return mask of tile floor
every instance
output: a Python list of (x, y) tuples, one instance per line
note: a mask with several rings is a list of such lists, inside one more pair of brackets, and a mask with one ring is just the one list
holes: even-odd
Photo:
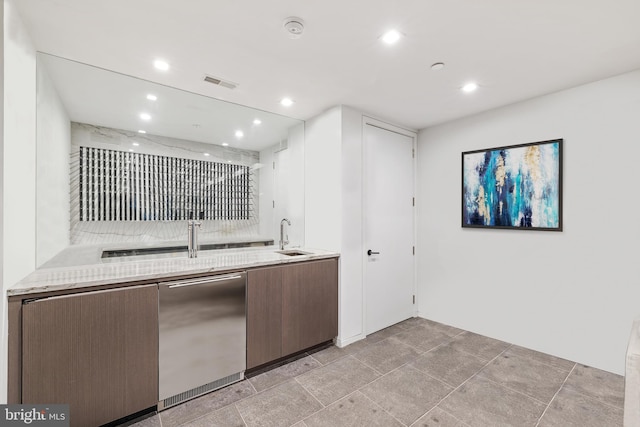
[(420, 318), (413, 318), (392, 326), (344, 348), (331, 347), (302, 356), (298, 359), (225, 388), (169, 409), (133, 425), (137, 427), (210, 426), (238, 427), (269, 426), (319, 427), (354, 426), (392, 426), (451, 427), (478, 426), (603, 427), (623, 425), (624, 377)]

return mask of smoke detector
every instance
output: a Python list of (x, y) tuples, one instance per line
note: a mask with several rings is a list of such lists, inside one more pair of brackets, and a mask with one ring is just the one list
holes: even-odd
[(283, 25), (284, 29), (289, 33), (289, 37), (295, 39), (300, 38), (304, 30), (304, 21), (300, 18), (291, 16), (285, 19)]

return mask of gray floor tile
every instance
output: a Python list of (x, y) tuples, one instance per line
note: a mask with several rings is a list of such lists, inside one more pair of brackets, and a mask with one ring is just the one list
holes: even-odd
[(466, 427), (467, 425), (461, 421), (452, 416), (452, 415), (437, 407), (432, 410), (426, 414), (413, 424), (412, 423), (411, 427)]
[(209, 414), (183, 425), (183, 427), (246, 427), (235, 405), (231, 405)]
[(400, 327), (404, 329), (408, 329), (425, 324), (429, 321), (425, 319), (420, 317), (413, 317), (396, 324)]
[(616, 408), (570, 389), (562, 388), (549, 407), (540, 421), (539, 427), (623, 427), (623, 410), (620, 408)]
[(577, 364), (567, 379), (564, 387), (572, 389), (580, 393), (597, 399), (608, 404), (621, 408), (624, 406), (624, 377), (594, 368)]
[(166, 410), (160, 413), (162, 424), (163, 427), (170, 427), (177, 426), (205, 415), (216, 410), (247, 397), (255, 394), (255, 390), (247, 380), (240, 382), (203, 396)]
[(512, 426), (517, 427), (534, 426), (546, 407), (544, 404), (522, 394), (505, 388), (484, 378), (476, 376), (468, 381), (450, 395), (438, 406), (460, 420), (474, 427)]
[(360, 389), (361, 392), (388, 412), (395, 418), (407, 425), (411, 424), (438, 404), (453, 388), (409, 366), (405, 365), (389, 373), (368, 385)]
[(494, 360), (479, 373), (479, 375), (512, 389), (525, 394), (542, 402), (548, 404), (561, 387), (569, 372), (554, 368), (523, 355), (512, 353), (509, 349), (506, 352)]
[(315, 399), (299, 384), (294, 379), (286, 382), (250, 397), (239, 402), (235, 405), (248, 427), (261, 426), (290, 426), (319, 410), (322, 409), (322, 405)]
[(152, 416), (147, 418), (134, 424), (131, 424), (130, 427), (162, 427), (161, 425), (160, 416), (158, 415), (154, 415)]
[(441, 323), (426, 319), (424, 319), (422, 326), (431, 328), (437, 330), (446, 334), (452, 337), (460, 334), (466, 331), (461, 329)]
[(430, 350), (450, 340), (452, 338), (443, 332), (436, 329), (430, 326), (417, 326), (399, 333), (394, 336), (394, 338), (423, 352)]
[(456, 349), (447, 344), (432, 350), (419, 356), (411, 365), (420, 370), (454, 387), (458, 386), (481, 370), (487, 363), (483, 360), (479, 359), (469, 354)]
[(452, 347), (464, 351), (484, 360), (489, 361), (508, 348), (509, 348), (510, 344), (494, 339), (470, 332), (465, 332), (454, 337), (451, 342)]
[(305, 424), (309, 427), (354, 427), (358, 426), (365, 427), (402, 427), (402, 424), (387, 413), (369, 399), (359, 392), (355, 392), (331, 405), (319, 412), (304, 420)]
[(384, 374), (406, 363), (411, 362), (419, 356), (420, 352), (414, 348), (398, 340), (394, 337), (391, 337), (369, 346), (353, 355), (358, 359), (369, 366)]
[(514, 345), (508, 350), (516, 354), (526, 356), (537, 361), (553, 367), (557, 369), (563, 370), (567, 372), (571, 371), (571, 370), (576, 363), (571, 361), (540, 352)]
[(367, 347), (372, 343), (365, 338), (350, 344), (341, 348), (344, 350), (349, 354), (353, 354)]
[(407, 329), (399, 324), (395, 324), (386, 328), (369, 335), (364, 340), (369, 344), (374, 344), (399, 333)]
[(296, 378), (296, 380), (324, 405), (330, 404), (378, 378), (379, 374), (352, 356), (348, 356), (328, 365), (306, 373)]
[(340, 358), (345, 357), (350, 354), (345, 348), (340, 348), (334, 345), (327, 348), (310, 354), (313, 358), (323, 365), (330, 363)]
[(315, 368), (322, 366), (323, 365), (312, 356), (307, 356), (287, 364), (263, 373), (249, 379), (249, 380), (258, 392), (274, 386), (297, 376)]

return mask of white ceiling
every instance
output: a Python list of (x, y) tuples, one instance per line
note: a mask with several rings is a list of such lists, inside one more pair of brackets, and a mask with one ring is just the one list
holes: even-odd
[[(417, 129), (640, 68), (640, 0), (306, 0), (182, 0), (17, 0), (16, 4), (38, 50), (204, 95), (302, 119), (309, 118), (334, 105), (345, 104), (408, 128)], [(305, 32), (300, 39), (290, 39), (282, 27), (285, 18), (294, 15), (305, 19)], [(396, 28), (405, 35), (394, 47), (382, 44), (378, 37), (389, 28)], [(234, 91), (201, 81), (205, 73), (240, 84)], [(171, 70), (163, 74), (152, 67), (152, 61), (159, 56), (171, 63)], [(481, 86), (472, 94), (463, 94), (458, 88), (473, 79)], [(284, 96), (295, 98), (295, 105), (287, 109), (277, 103)], [(443, 61), (447, 66), (439, 72), (430, 71), (430, 64)]]

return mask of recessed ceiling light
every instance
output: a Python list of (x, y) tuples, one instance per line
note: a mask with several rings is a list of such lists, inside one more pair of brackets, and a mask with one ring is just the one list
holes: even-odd
[(144, 130), (138, 130), (138, 133), (142, 134), (146, 134), (146, 131)]
[(127, 151), (131, 152), (134, 152), (134, 149), (130, 149)]
[(286, 107), (288, 107), (294, 104), (294, 102), (291, 98), (285, 97), (286, 98), (282, 98), (282, 101), (281, 99), (280, 104)]
[(232, 161), (230, 160), (226, 161), (229, 163), (232, 163)]
[(263, 122), (259, 119), (254, 119), (253, 124), (255, 125), (259, 125)]
[(436, 71), (442, 70), (445, 66), (445, 64), (441, 62), (438, 62), (431, 65), (431, 70)]
[(209, 155), (210, 157), (210, 153), (203, 153), (203, 155), (208, 157)]
[(161, 59), (157, 59), (153, 63), (155, 68), (161, 71), (168, 71), (170, 67), (169, 66), (168, 62), (165, 61)]
[(150, 114), (146, 113), (142, 113), (138, 116), (143, 120), (148, 121), (152, 118)]
[(390, 45), (396, 43), (401, 37), (401, 33), (396, 30), (390, 30), (385, 33), (381, 38), (383, 42)]
[(237, 138), (241, 138), (245, 136), (244, 135), (243, 131), (239, 130), (238, 129), (235, 133), (235, 137)]
[(151, 101), (155, 101), (157, 100), (157, 96), (153, 94), (148, 94), (146, 97), (147, 99)]
[(226, 147), (229, 146), (229, 143), (225, 142), (224, 141), (221, 145)]
[(475, 91), (478, 87), (477, 83), (473, 82), (470, 82), (466, 84), (461, 88), (465, 93), (469, 93)]
[(133, 142), (132, 145), (135, 146), (139, 146), (139, 143), (137, 142)]

